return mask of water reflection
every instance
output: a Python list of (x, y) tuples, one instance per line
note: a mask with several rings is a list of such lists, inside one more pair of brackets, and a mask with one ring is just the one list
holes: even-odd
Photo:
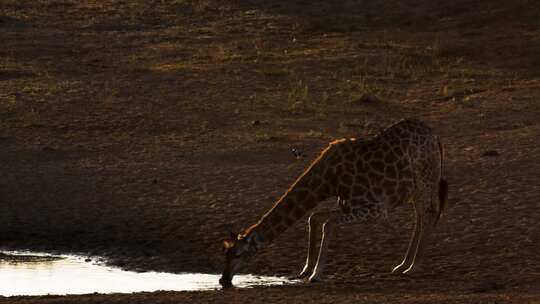
[[(93, 262), (88, 262), (82, 257), (62, 255), (55, 256), (22, 252), (0, 251), (0, 295), (6, 296), (25, 295), (55, 295), (97, 293), (126, 293), (146, 291), (167, 290), (179, 291), (220, 289), (218, 282), (219, 274), (196, 274), (192, 273), (178, 274), (151, 272), (138, 273), (101, 265)], [(249, 275), (236, 275), (232, 283), (237, 287), (251, 287), (257, 285), (281, 285), (289, 282), (286, 278), (274, 277), (265, 277)]]

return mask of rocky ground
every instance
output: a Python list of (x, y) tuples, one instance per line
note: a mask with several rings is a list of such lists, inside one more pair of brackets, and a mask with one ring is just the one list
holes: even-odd
[[(26, 1), (4, 0), (0, 2), (0, 238), (1, 248), (67, 252), (108, 257), (113, 265), (139, 270), (220, 272), (223, 263), (221, 239), (256, 222), (330, 140), (342, 137), (369, 137), (396, 120), (411, 116), (425, 121), (441, 135), (446, 149), (446, 172), (450, 185), (448, 212), (438, 228), (421, 271), (411, 276), (393, 276), (388, 271), (403, 258), (411, 230), (411, 206), (398, 207), (390, 216), (397, 230), (391, 231), (382, 226), (357, 224), (342, 228), (330, 248), (327, 282), (321, 284), (206, 292), (162, 292), (125, 295), (103, 295), (0, 298), (0, 302), (77, 303), (220, 302), (433, 303), (540, 303), (540, 145), (540, 5), (532, 1), (327, 1), (242, 1), (193, 0), (131, 1)], [(246, 273), (289, 275), (299, 272), (306, 254), (306, 222), (298, 222), (253, 260)], [(297, 160), (290, 149), (300, 149), (307, 157)], [(335, 201), (321, 203), (321, 208), (335, 208)]]

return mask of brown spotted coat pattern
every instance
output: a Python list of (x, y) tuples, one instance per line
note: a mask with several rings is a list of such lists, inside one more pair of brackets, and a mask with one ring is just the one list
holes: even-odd
[[(428, 238), (443, 210), (447, 187), (442, 177), (443, 152), (441, 143), (430, 127), (418, 120), (407, 119), (397, 122), (369, 140), (341, 139), (331, 143), (260, 220), (238, 236), (238, 240), (249, 240), (248, 256), (253, 256), (255, 252), (274, 239), (316, 207), (318, 203), (330, 197), (337, 197), (339, 208), (334, 211), (316, 212), (309, 217), (309, 235), (308, 254), (305, 266), (299, 276), (314, 281), (320, 281), (329, 237), (336, 226), (354, 221), (364, 221), (385, 218), (389, 211), (396, 206), (412, 202), (415, 210), (416, 222), (410, 244), (402, 263), (394, 268), (394, 272), (410, 273), (414, 270), (425, 243), (421, 240)], [(318, 255), (315, 248), (320, 238), (320, 247)]]

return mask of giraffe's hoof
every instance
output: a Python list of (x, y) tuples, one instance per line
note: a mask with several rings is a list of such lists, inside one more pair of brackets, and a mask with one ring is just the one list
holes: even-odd
[(398, 274), (396, 275), (402, 274), (402, 270), (404, 267), (404, 265), (402, 264), (399, 265), (394, 267), (391, 272), (393, 274)]
[(321, 283), (322, 281), (322, 279), (320, 277), (316, 276), (311, 276), (308, 280), (309, 283)]
[(402, 272), (402, 274), (404, 274), (409, 275), (414, 273), (417, 272), (417, 268), (411, 265), (411, 266)]
[(289, 280), (302, 280), (306, 279), (311, 275), (308, 273), (301, 273), (295, 276), (288, 277)]

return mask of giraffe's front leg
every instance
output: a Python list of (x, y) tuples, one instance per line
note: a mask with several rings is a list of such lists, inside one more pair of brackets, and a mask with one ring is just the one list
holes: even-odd
[(320, 218), (325, 219), (322, 223), (322, 234), (321, 243), (318, 256), (317, 258), (317, 262), (309, 278), (309, 282), (318, 282), (322, 281), (322, 276), (326, 262), (327, 253), (329, 241), (332, 236), (335, 229), (335, 225), (339, 224), (341, 222), (350, 220), (350, 214), (344, 215), (339, 211), (334, 211), (332, 212), (322, 212), (317, 214), (320, 214)]
[(295, 277), (292, 279), (304, 279), (310, 277), (315, 266), (316, 262), (316, 250), (317, 242), (320, 236), (321, 232), (322, 219), (320, 213), (313, 213), (308, 220), (308, 235), (309, 233), (308, 242), (308, 251), (306, 261), (302, 271)]
[[(317, 264), (318, 256), (316, 255), (317, 243), (318, 239), (321, 239), (321, 245), (323, 241), (321, 238), (324, 230), (323, 226), (324, 224), (332, 213), (324, 212), (320, 212), (318, 213), (314, 213), (309, 217), (308, 222), (309, 235), (308, 248), (308, 253), (305, 265), (301, 273), (297, 276), (293, 278), (298, 279), (304, 279), (312, 276), (313, 271)], [(346, 202), (341, 197), (337, 197), (337, 203), (343, 213), (350, 213), (350, 208)], [(320, 250), (319, 253), (320, 256)]]
[(325, 265), (329, 240), (334, 233), (336, 226), (343, 224), (348, 224), (359, 219), (361, 221), (374, 220), (380, 217), (382, 209), (378, 202), (371, 202), (363, 201), (362, 203), (354, 202), (351, 204), (358, 207), (350, 208), (348, 212), (344, 214), (339, 211), (321, 213), (326, 220), (324, 222), (322, 228), (322, 238), (317, 263), (309, 279), (310, 282), (318, 282), (322, 281), (322, 275)]
[(324, 269), (326, 261), (327, 252), (330, 236), (333, 229), (333, 224), (328, 221), (323, 224), (322, 229), (322, 237), (321, 244), (318, 257), (317, 259), (317, 263), (314, 268), (313, 272), (309, 278), (309, 282), (313, 283), (314, 282), (318, 282), (322, 281), (322, 276)]

